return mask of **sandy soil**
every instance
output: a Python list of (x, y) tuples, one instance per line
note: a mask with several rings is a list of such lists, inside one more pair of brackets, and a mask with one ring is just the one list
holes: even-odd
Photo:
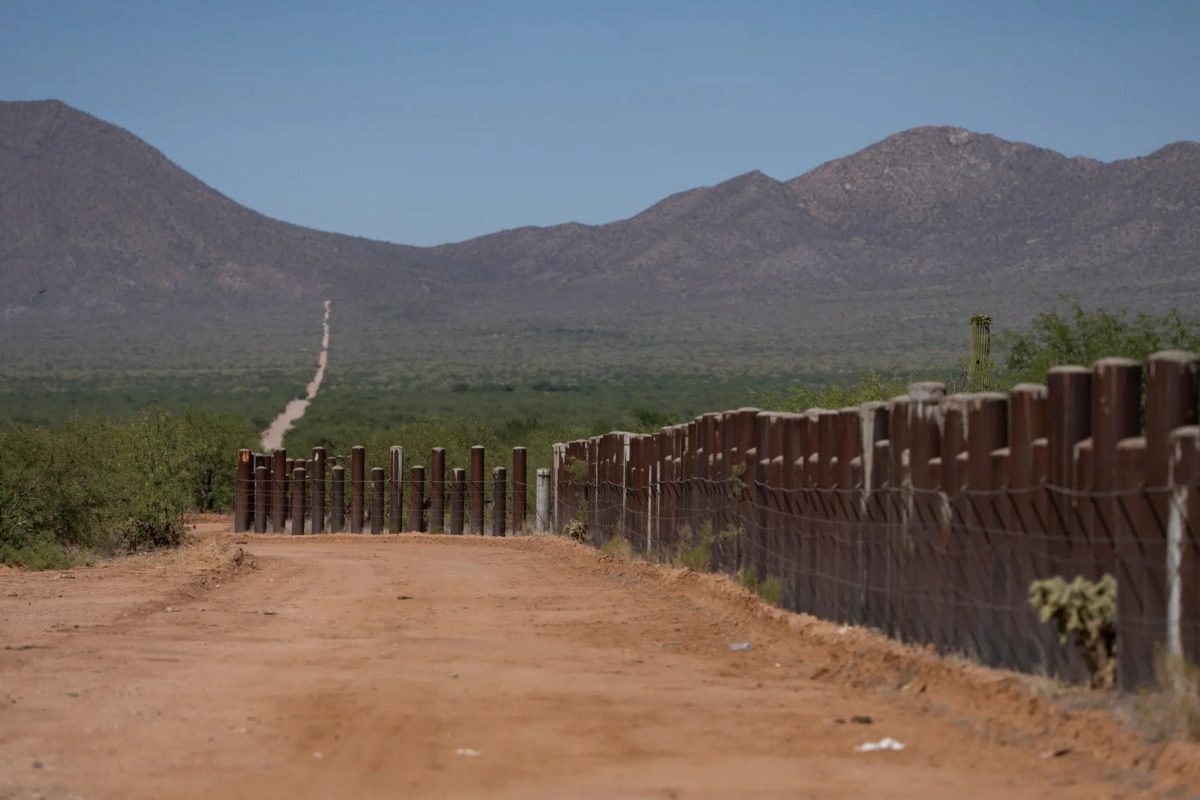
[[(0, 573), (0, 798), (427, 797), (786, 797), (1065, 798), (1191, 796), (1200, 786), (1197, 747), (1146, 745), (1105, 710), (1072, 710), (1035, 692), (1029, 680), (944, 659), (869, 634), (766, 608), (724, 578), (610, 559), (582, 546), (544, 537), (502, 540), (424, 536), (234, 537), (223, 522), (199, 524), (196, 543), (177, 552), (138, 556), (64, 573)], [(904, 751), (859, 753), (854, 746), (887, 736), (906, 744)], [(732, 652), (731, 641), (752, 643), (749, 652)]]

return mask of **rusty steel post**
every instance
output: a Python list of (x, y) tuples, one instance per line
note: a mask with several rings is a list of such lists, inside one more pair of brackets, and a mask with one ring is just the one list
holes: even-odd
[(1042, 544), (1044, 527), (1036, 497), (1043, 491), (1034, 463), (1034, 441), (1044, 440), (1047, 390), (1043, 384), (1021, 383), (1009, 390), (1009, 450), (1006, 468), (1007, 503), (1001, 516), (1003, 528), (1009, 540), (1007, 568), (1008, 579), (1004, 605), (1012, 609), (1022, 609), (1022, 613), (1015, 615), (1015, 627), (1012, 632), (1011, 654), (1016, 668), (1027, 672), (1039, 668), (1048, 673), (1052, 670), (1048, 657), (1054, 650), (1053, 633), (1050, 627), (1041, 623), (1033, 609), (1028, 606), (1028, 588), (1032, 581), (1046, 577), (1048, 573)]
[(914, 638), (922, 642), (944, 647), (952, 643), (953, 613), (947, 603), (946, 556), (939, 546), (938, 535), (942, 512), (939, 475), (936, 470), (941, 454), (942, 401), (945, 396), (944, 384), (937, 382), (919, 382), (910, 385), (908, 409), (909, 463), (912, 489), (910, 590), (919, 596), (912, 598), (912, 621)]
[(330, 532), (335, 533), (340, 533), (344, 531), (345, 525), (345, 467), (337, 465), (332, 468), (330, 522)]
[(302, 465), (297, 463), (297, 459), (292, 458), (285, 459), (284, 482), (284, 496), (285, 522), (291, 518), (292, 493), (293, 485), (293, 474), (296, 467)]
[(483, 446), (476, 445), (471, 448), (470, 453), (469, 491), (470, 495), (469, 504), (470, 511), (469, 522), (469, 532), (473, 535), (483, 536), (485, 493), (484, 475), (485, 455), (485, 450)]
[(1152, 684), (1155, 678), (1154, 654), (1165, 640), (1165, 588), (1162, 581), (1165, 552), (1163, 532), (1155, 513), (1153, 496), (1146, 491), (1148, 440), (1144, 437), (1129, 437), (1116, 443), (1116, 477), (1118, 489), (1119, 527), (1122, 542), (1117, 579), (1118, 583), (1116, 625), (1117, 641), (1117, 683), (1122, 690), (1131, 691)]
[(1082, 367), (1069, 365), (1050, 368), (1047, 375), (1047, 433), (1049, 466), (1047, 499), (1050, 516), (1048, 530), (1047, 550), (1050, 556), (1049, 568), (1052, 575), (1061, 575), (1069, 579), (1074, 577), (1073, 541), (1081, 536), (1076, 516), (1079, 505), (1071, 494), (1077, 474), (1076, 445), (1091, 435), (1091, 410), (1092, 372)]
[(428, 527), (431, 532), (443, 532), (445, 528), (445, 449), (440, 447), (434, 447), (431, 451), (429, 486), (429, 516)]
[[(1197, 424), (1198, 359), (1195, 354), (1179, 351), (1153, 353), (1148, 360), (1146, 374), (1146, 433), (1142, 446), (1140, 491), (1119, 497), (1127, 507), (1123, 518), (1127, 525), (1120, 550), (1118, 605), (1118, 675), (1121, 688), (1129, 690), (1155, 682), (1153, 655), (1169, 639), (1170, 581), (1167, 570), (1173, 511), (1178, 515), (1179, 499), (1172, 484), (1172, 470), (1176, 447), (1183, 442), (1171, 442), (1174, 431)], [(1131, 491), (1137, 482), (1130, 476), (1121, 488)]]
[[(527, 449), (523, 447), (515, 447), (513, 451), (512, 486), (512, 530), (515, 535), (524, 534), (526, 527), (527, 483)], [(595, 462), (597, 459), (593, 457), (591, 461)]]
[(294, 467), (292, 475), (292, 535), (300, 535), (305, 533), (306, 500), (305, 491), (307, 483), (306, 469), (302, 466)]
[(287, 492), (287, 457), (286, 450), (280, 449), (272, 453), (271, 484), (271, 530), (275, 533), (281, 533), (285, 531)]
[(1004, 485), (1004, 474), (998, 470), (1007, 466), (1008, 423), (1009, 419), (1008, 396), (1002, 393), (986, 392), (968, 396), (966, 401), (967, 431), (966, 503), (963, 508), (966, 515), (966, 530), (959, 532), (962, 542), (956, 542), (956, 550), (962, 557), (961, 573), (967, 580), (962, 586), (969, 603), (963, 639), (986, 664), (1012, 666), (1009, 650), (1015, 622), (1000, 610), (1007, 593), (1008, 567), (1011, 558), (1010, 541), (1001, 528), (1000, 499), (993, 491)]
[(1091, 455), (1086, 483), (1079, 488), (1092, 492), (1091, 502), (1082, 510), (1091, 558), (1089, 562), (1078, 557), (1075, 563), (1085, 577), (1094, 580), (1106, 574), (1116, 574), (1115, 560), (1117, 509), (1115, 498), (1108, 496), (1116, 487), (1115, 454), (1117, 443), (1123, 439), (1139, 436), (1141, 419), (1142, 371), (1139, 362), (1123, 358), (1103, 358), (1093, 364)]
[(506, 507), (507, 487), (507, 470), (503, 467), (494, 467), (492, 481), (493, 482), (492, 491), (493, 504), (492, 511), (492, 537), (505, 537), (507, 528), (507, 511)]
[[(1200, 427), (1192, 425), (1175, 428), (1171, 435), (1172, 455), (1170, 482), (1173, 497), (1168, 519), (1166, 564), (1167, 600), (1166, 631), (1167, 653), (1174, 662), (1171, 669), (1178, 670), (1183, 663), (1192, 664), (1200, 663), (1200, 553)], [(1168, 678), (1174, 682), (1177, 673)]]
[(887, 481), (885, 492), (887, 526), (883, 535), (887, 561), (887, 577), (882, 601), (886, 606), (884, 613), (888, 623), (885, 630), (889, 636), (912, 642), (914, 627), (910, 591), (913, 560), (909, 548), (913, 511), (913, 494), (909, 464), (910, 430), (910, 399), (907, 394), (894, 397), (888, 401), (889, 419)]
[(387, 494), (388, 515), (390, 532), (395, 533), (401, 532), (403, 528), (403, 499), (404, 465), (403, 448), (399, 446), (392, 446), (389, 451), (389, 464)]
[(311, 529), (313, 533), (323, 533), (325, 529), (325, 501), (326, 479), (326, 450), (322, 447), (315, 447), (312, 451), (312, 459), (313, 469), (311, 477)]
[[(255, 500), (254, 504), (256, 510), (265, 508), (268, 501), (268, 468), (264, 465), (260, 465), (255, 468), (254, 492)], [(253, 521), (253, 531), (259, 533), (265, 533), (267, 528), (267, 515), (263, 513), (255, 513)]]
[(370, 509), (369, 514), (371, 534), (377, 535), (383, 533), (384, 512), (385, 470), (381, 467), (373, 467), (370, 473)]
[(449, 494), (450, 510), (450, 523), (449, 532), (454, 535), (459, 535), (463, 534), (464, 518), (464, 509), (466, 490), (466, 471), (461, 468), (452, 468)]
[(837, 464), (834, 473), (834, 486), (836, 490), (835, 518), (840, 542), (835, 548), (834, 572), (835, 576), (838, 620), (861, 625), (862, 593), (862, 581), (860, 569), (860, 552), (861, 546), (853, 466), (854, 459), (862, 457), (862, 427), (859, 407), (851, 406), (838, 409), (834, 422), (835, 450)]
[(426, 530), (424, 510), (425, 506), (425, 470), (423, 465), (416, 465), (411, 468), (410, 476), (409, 493), (408, 529), (411, 532), (422, 532)]
[(351, 452), (350, 479), (350, 533), (359, 533), (363, 532), (364, 516), (365, 468), (365, 448), (361, 446), (353, 446)]
[(250, 495), (252, 489), (251, 460), (251, 452), (247, 449), (243, 449), (238, 452), (235, 477), (234, 532), (247, 532), (250, 528), (250, 515), (252, 504), (252, 499)]

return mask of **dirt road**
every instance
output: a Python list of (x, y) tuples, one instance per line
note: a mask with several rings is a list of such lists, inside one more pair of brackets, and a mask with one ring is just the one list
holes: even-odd
[(319, 391), (328, 365), (328, 353), (330, 341), (330, 324), (331, 300), (324, 300), (323, 330), (317, 368), (312, 379), (306, 386), (304, 396), (290, 401), (286, 404), (284, 409), (261, 434), (261, 444), (264, 452), (271, 452), (282, 448), (283, 439), (286, 434), (305, 413)]
[[(502, 540), (439, 536), (235, 537), (215, 532), (223, 524), (201, 526), (199, 543), (178, 552), (134, 557), (66, 573), (0, 572), (0, 798), (538, 797), (901, 797), (952, 798), (1188, 796), (1195, 791), (1194, 747), (1150, 748), (1098, 711), (1068, 711), (1032, 696), (1025, 680), (946, 661), (866, 634), (767, 609), (724, 579), (609, 559), (580, 546), (544, 537)], [(887, 736), (906, 744), (903, 751), (857, 753), (854, 746)], [(750, 641), (749, 652), (732, 652), (730, 642)]]

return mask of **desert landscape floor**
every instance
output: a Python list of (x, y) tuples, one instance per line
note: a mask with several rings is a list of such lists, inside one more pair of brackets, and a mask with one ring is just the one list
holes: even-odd
[[(1151, 745), (1116, 720), (1113, 711), (1047, 695), (1028, 678), (988, 670), (885, 640), (874, 634), (768, 608), (726, 578), (616, 559), (550, 536), (501, 539), (420, 535), (290, 537), (228, 534), (228, 520), (199, 523), (192, 542), (178, 551), (134, 556), (66, 572), (26, 573), (0, 567), (0, 798), (788, 797), (1063, 798), (1190, 796), (1197, 792), (1197, 747)], [(856, 746), (888, 737), (905, 749), (858, 752)], [(733, 642), (750, 642), (749, 651), (731, 651)]]

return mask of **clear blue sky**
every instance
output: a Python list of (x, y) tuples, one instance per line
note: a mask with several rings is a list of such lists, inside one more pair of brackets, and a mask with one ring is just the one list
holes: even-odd
[(269, 215), (313, 227), (417, 244), (455, 240), (522, 224), (599, 223), (631, 215), (668, 194), (757, 169), (784, 180), (908, 126), (949, 123), (1106, 160), (1145, 154), (1170, 141), (1200, 138), (1200, 2), (1015, 2), (669, 2), (604, 0), (541, 2), (254, 2), (0, 0), (0, 99), (57, 98), (135, 132), (198, 177), (236, 200)]

